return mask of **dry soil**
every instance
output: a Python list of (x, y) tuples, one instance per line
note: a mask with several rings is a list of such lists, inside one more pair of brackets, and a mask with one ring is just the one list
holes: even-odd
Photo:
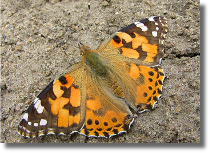
[[(58, 142), (67, 143), (75, 142), (98, 143), (200, 143), (200, 4), (199, 0), (185, 0), (181, 1), (173, 0), (105, 0), (92, 1), (80, 0), (10, 0), (1, 2), (1, 80), (0, 84), (1, 88), (1, 142), (6, 143), (54, 143)], [(79, 53), (78, 42), (82, 42), (94, 49), (105, 39), (123, 27), (141, 19), (148, 17), (154, 15), (167, 17), (169, 31), (166, 38), (165, 55), (162, 61), (162, 66), (166, 75), (163, 88), (163, 94), (154, 110), (139, 114), (128, 133), (113, 137), (111, 139), (101, 138), (88, 138), (78, 134), (74, 134), (70, 136), (48, 136), (35, 139), (23, 139), (17, 132), (17, 127), (24, 111), (27, 109), (31, 102), (53, 79), (64, 71), (70, 66), (80, 61), (81, 57)], [(88, 2), (90, 2), (90, 12), (88, 21)]]

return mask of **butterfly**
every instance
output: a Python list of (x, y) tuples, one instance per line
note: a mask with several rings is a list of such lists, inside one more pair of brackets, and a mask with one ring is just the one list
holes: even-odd
[(92, 50), (87, 46), (80, 44), (80, 51), (82, 55), (81, 62), (75, 64), (68, 70), (53, 81), (38, 95), (26, 111), (22, 118), (18, 128), (19, 134), (27, 138), (31, 138), (44, 135), (55, 134), (57, 135), (77, 133), (91, 137), (104, 137), (108, 138), (128, 131), (135, 118), (135, 114), (148, 110), (153, 109), (162, 93), (162, 88), (164, 77), (164, 72), (160, 65), (161, 60), (164, 54), (164, 42), (168, 29), (165, 17), (153, 16), (148, 18), (138, 21), (122, 29), (111, 36), (111, 39), (102, 42), (96, 50)]

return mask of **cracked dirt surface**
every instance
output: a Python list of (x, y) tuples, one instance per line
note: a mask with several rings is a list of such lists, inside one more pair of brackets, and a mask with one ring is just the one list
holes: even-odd
[[(89, 28), (86, 36), (87, 18), (87, 1), (83, 0), (72, 1), (66, 0), (39, 0), (35, 1), (29, 0), (12, 0), (8, 1), (1, 1), (1, 98), (1, 142), (8, 143), (23, 143), (27, 142), (31, 143), (35, 142), (40, 143), (52, 143), (61, 142), (65, 143), (74, 142), (101, 143), (164, 143), (168, 142), (173, 143), (200, 143), (200, 5), (198, 0), (173, 1), (173, 0), (164, 1), (160, 0), (150, 1), (142, 0), (122, 1), (118, 0), (96, 1), (90, 1), (91, 7), (89, 21)], [(70, 136), (48, 136), (35, 139), (23, 139), (17, 132), (17, 127), (24, 111), (27, 109), (33, 99), (57, 76), (63, 72), (66, 68), (79, 61), (82, 57), (79, 55), (78, 40), (94, 49), (105, 39), (123, 27), (141, 19), (152, 15), (163, 16), (167, 17), (169, 31), (167, 35), (165, 49), (166, 53), (162, 62), (162, 66), (166, 75), (163, 88), (163, 94), (158, 103), (153, 111), (146, 112), (139, 114), (128, 133), (117, 136), (110, 139), (100, 138), (87, 138), (78, 134), (74, 134)]]

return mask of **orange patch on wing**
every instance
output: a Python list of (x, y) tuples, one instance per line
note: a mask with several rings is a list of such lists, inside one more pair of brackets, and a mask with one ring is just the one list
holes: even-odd
[(64, 75), (65, 79), (66, 77), (67, 84), (63, 85), (64, 86), (67, 88), (69, 88), (71, 85), (74, 79), (68, 75)]
[(80, 95), (80, 89), (77, 89), (73, 87), (71, 87), (71, 91), (70, 102), (73, 107), (77, 107), (80, 106), (80, 100), (81, 102)]
[(131, 63), (130, 66), (130, 70), (128, 74), (132, 77), (131, 78), (135, 79), (135, 80), (139, 77), (140, 73), (138, 66), (135, 64)]
[(74, 122), (74, 116), (68, 116), (68, 123), (70, 127)]
[(65, 78), (67, 82), (67, 84), (63, 84), (58, 80), (56, 80), (53, 84), (53, 91), (57, 98), (61, 97), (64, 92), (65, 91), (61, 90), (61, 86), (66, 86), (64, 87), (69, 88), (71, 85), (73, 81), (73, 78), (68, 75), (64, 75)]
[(114, 47), (118, 48), (122, 46), (123, 46), (122, 41), (121, 39), (120, 43), (115, 42), (112, 38), (111, 43)]
[(144, 36), (140, 36), (134, 32), (134, 34), (137, 36), (133, 39), (132, 44), (132, 48), (136, 49), (137, 48), (143, 44), (141, 43), (148, 43), (148, 41)]
[(144, 61), (150, 62), (154, 62), (153, 56), (154, 57), (157, 55), (152, 53), (147, 53), (147, 56)]
[[(146, 66), (139, 66), (142, 74), (144, 74), (145, 79), (145, 83), (140, 85), (141, 86), (137, 86), (137, 89), (138, 97), (136, 97), (136, 105), (140, 104), (151, 104), (149, 105), (153, 106), (155, 102), (156, 102), (158, 97), (161, 95), (160, 90), (161, 92), (162, 83), (159, 83), (159, 81), (163, 82), (164, 76), (159, 74), (164, 72), (163, 71), (161, 68), (158, 68), (158, 72), (153, 69), (153, 68)], [(148, 77), (149, 78), (151, 78), (149, 79), (153, 81), (149, 81)]]
[(111, 40), (111, 44), (115, 47), (117, 48), (123, 46), (122, 42), (122, 38), (119, 37), (120, 41), (118, 44), (115, 40), (114, 42), (114, 39)]
[(122, 48), (122, 54), (127, 57), (131, 58), (135, 58), (135, 59), (139, 58), (139, 54), (136, 50), (127, 48), (123, 48), (122, 46), (121, 50)]
[(78, 112), (78, 114), (74, 116), (74, 123), (75, 123), (79, 124), (81, 117), (81, 116)]
[(115, 122), (111, 124), (116, 124), (123, 123), (124, 122), (124, 118), (126, 115), (122, 112), (111, 111), (107, 111), (104, 117), (104, 119), (107, 119), (110, 123), (111, 121), (114, 122), (111, 120), (110, 119), (116, 118), (116, 122)]
[(127, 43), (132, 41), (133, 39), (130, 35), (124, 32), (118, 32), (117, 35), (120, 40), (120, 42), (118, 43), (113, 39), (112, 38), (111, 43), (114, 47), (118, 48), (123, 46), (122, 41), (123, 38), (126, 42)]
[(59, 109), (58, 120), (58, 127), (68, 127), (68, 123), (69, 117), (68, 119), (69, 113), (69, 111), (65, 109)]
[[(55, 100), (51, 100), (53, 99), (49, 98), (49, 102), (51, 103), (51, 110), (54, 115), (58, 115), (58, 121), (57, 126), (60, 127), (66, 127), (70, 126), (74, 123), (75, 123), (79, 124), (80, 120), (80, 114), (76, 114), (75, 116), (69, 116), (69, 110), (65, 109), (63, 109), (64, 105), (68, 104), (69, 100), (68, 98), (61, 97)], [(79, 103), (75, 103), (73, 104), (77, 104)]]
[(143, 84), (139, 86), (137, 86), (137, 92), (139, 96), (140, 97), (136, 97), (136, 105), (140, 104), (138, 103), (146, 104), (147, 103), (147, 99), (149, 98), (145, 98), (143, 95), (144, 90), (145, 91), (149, 91), (147, 90), (148, 86), (149, 85)]
[(142, 46), (142, 50), (146, 52), (147, 52), (147, 56), (144, 61), (150, 62), (154, 62), (153, 56), (154, 58), (156, 56), (158, 51), (157, 50), (157, 46), (155, 45), (147, 44), (143, 43)]
[[(88, 130), (88, 135), (90, 136), (94, 136), (96, 135), (95, 132), (97, 133), (97, 136), (105, 136), (104, 133), (104, 132), (108, 134), (109, 136), (113, 134), (117, 134), (115, 132), (116, 128), (118, 132), (123, 131), (124, 131), (123, 127), (124, 125), (124, 121), (126, 114), (125, 114), (122, 112), (110, 111), (112, 110), (107, 111), (104, 116), (97, 116), (97, 115), (93, 113), (93, 111), (86, 109), (86, 119), (85, 124), (86, 122), (86, 130)], [(79, 132), (85, 134), (85, 130), (83, 129)], [(96, 123), (95, 121), (97, 121), (97, 125)]]
[(149, 53), (157, 54), (157, 45), (153, 45), (144, 43), (142, 45), (142, 50)]
[(118, 36), (126, 41), (126, 43), (131, 42), (133, 39), (130, 35), (124, 32), (118, 32), (117, 35)]
[(95, 99), (90, 99), (86, 101), (86, 107), (92, 110), (97, 110), (101, 108), (101, 104), (98, 98), (96, 96)]
[(49, 102), (50, 102), (52, 106), (51, 105), (51, 110), (54, 115), (57, 115), (58, 114), (59, 106), (60, 106), (58, 100), (60, 99), (53, 100), (50, 98), (49, 97)]
[(62, 88), (60, 88), (61, 86), (61, 82), (58, 80), (56, 80), (53, 85), (53, 92), (56, 96), (57, 97), (61, 97), (63, 95), (64, 91), (60, 89)]
[(62, 97), (55, 100), (51, 100), (53, 99), (49, 98), (49, 102), (51, 103), (51, 110), (54, 115), (58, 115), (59, 112), (63, 107), (65, 105), (69, 102), (69, 99), (67, 98)]
[(75, 116), (69, 116), (68, 119), (68, 125), (70, 126), (74, 123), (79, 124), (81, 118), (80, 114), (76, 114)]
[[(98, 116), (95, 116), (91, 110), (87, 110), (86, 108), (86, 119), (85, 124), (87, 129), (92, 129), (94, 130), (90, 130), (88, 135), (90, 136), (94, 136), (95, 135), (94, 131), (95, 133), (95, 130), (97, 127), (94, 122), (97, 118), (98, 121)], [(92, 122), (91, 124), (87, 121), (89, 121), (89, 119), (93, 121)], [(80, 132), (85, 134), (85, 130), (84, 133), (82, 129)]]

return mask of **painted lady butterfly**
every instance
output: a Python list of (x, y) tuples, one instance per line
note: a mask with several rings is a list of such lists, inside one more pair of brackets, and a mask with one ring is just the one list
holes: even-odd
[(103, 137), (111, 137), (127, 131), (134, 120), (134, 113), (142, 112), (149, 109), (153, 109), (155, 104), (158, 100), (162, 92), (162, 87), (164, 78), (164, 74), (160, 64), (164, 49), (164, 41), (167, 31), (166, 19), (163, 17), (152, 16), (132, 24), (122, 29), (113, 35), (110, 40), (104, 41), (96, 50), (92, 50), (88, 47), (83, 45), (81, 47), (82, 61), (74, 65), (66, 72), (49, 84), (37, 97), (32, 103), (24, 115), (18, 127), (18, 131), (22, 136), (30, 138), (50, 134), (71, 134), (77, 132), (86, 136)]

